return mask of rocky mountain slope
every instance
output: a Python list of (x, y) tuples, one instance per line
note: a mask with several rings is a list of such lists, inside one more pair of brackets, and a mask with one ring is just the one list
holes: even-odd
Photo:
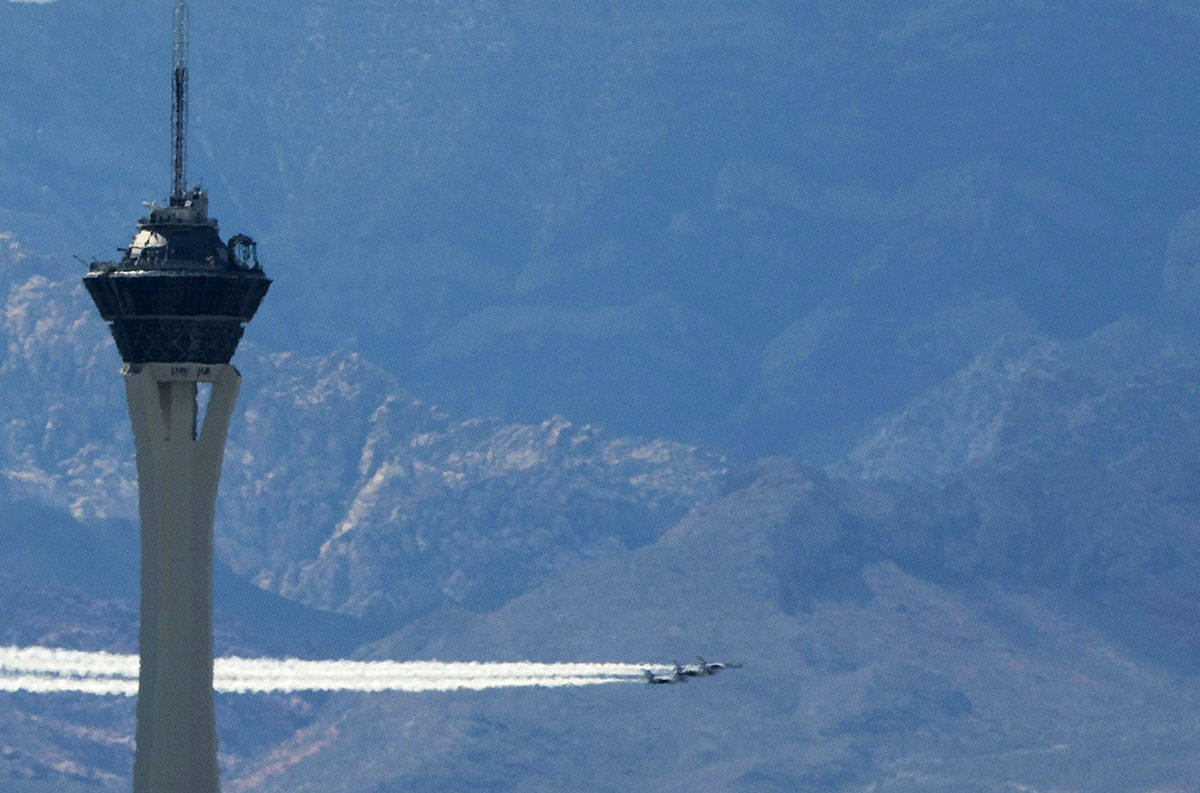
[[(262, 588), (322, 608), (395, 625), (446, 604), (488, 608), (582, 559), (603, 556), (648, 543), (691, 505), (711, 498), (721, 486), (726, 466), (718, 456), (667, 440), (634, 440), (555, 416), (536, 425), (507, 424), (492, 418), (459, 420), (408, 395), (392, 377), (353, 354), (331, 354), (321, 358), (269, 353), (248, 345), (236, 360), (246, 379), (228, 447), (216, 528), (218, 558)], [(136, 488), (132, 446), (114, 347), (77, 282), (50, 280), (30, 258), (0, 269), (4, 289), (3, 340), (8, 352), (0, 367), (3, 476), (15, 493), (70, 511), (78, 518), (135, 518)]]
[[(219, 533), (222, 558), (240, 566), (219, 578), (219, 638), (223, 651), (328, 655), (361, 644), (357, 657), (396, 658), (665, 661), (697, 652), (747, 663), (743, 669), (683, 686), (467, 694), (220, 698), (225, 784), (231, 790), (565, 789), (585, 777), (588, 789), (705, 790), (946, 790), (1071, 789), (1135, 791), (1192, 789), (1200, 746), (1193, 741), (1199, 658), (1190, 636), (1198, 603), (1193, 483), (1196, 344), (1174, 310), (1126, 319), (1086, 340), (1066, 344), (1031, 335), (1003, 337), (956, 374), (879, 423), (852, 454), (826, 474), (780, 458), (734, 469), (701, 450), (666, 441), (631, 441), (559, 419), (523, 426), (488, 420), (458, 421), (410, 396), (362, 358), (245, 351), (246, 387), (227, 462)], [(131, 504), (118, 496), (129, 484), (124, 415), (99, 403), (115, 394), (111, 352), (76, 287), (38, 274), (35, 256), (6, 260), (4, 526), (6, 641), (129, 650), (133, 641)], [(6, 694), (4, 774), (24, 791), (118, 789), (127, 784), (129, 703)], [(369, 621), (331, 623), (245, 583), (269, 590)], [(74, 450), (69, 419), (88, 405), (99, 431)], [(95, 342), (78, 366), (55, 366), (86, 344)]]

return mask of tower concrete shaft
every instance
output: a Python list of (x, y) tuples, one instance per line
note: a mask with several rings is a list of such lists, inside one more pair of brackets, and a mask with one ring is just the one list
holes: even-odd
[[(140, 663), (135, 764), (133, 793), (219, 793), (216, 729), (213, 698), (212, 547), (214, 509), (228, 427), (242, 378), (229, 364), (151, 363), (127, 365), (123, 373), (136, 448), (141, 526), (141, 584)], [(211, 383), (211, 392), (202, 423), (198, 421), (197, 383)]]

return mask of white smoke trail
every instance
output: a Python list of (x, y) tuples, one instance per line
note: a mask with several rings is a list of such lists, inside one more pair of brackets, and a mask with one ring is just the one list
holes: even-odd
[(136, 679), (138, 675), (138, 657), (134, 655), (120, 655), (103, 652), (91, 652), (39, 647), (0, 647), (0, 675), (16, 672), (85, 677), (131, 677)]
[[(232, 693), (256, 693), (314, 691), (403, 692), (473, 690), (510, 687), (553, 687), (593, 685), (641, 681), (644, 666), (635, 664), (544, 663), (522, 662), (481, 663), (477, 662), (311, 661), (292, 659), (251, 658), (217, 658), (214, 664), (214, 691)], [(32, 647), (0, 647), (0, 691), (40, 693), (69, 692), (103, 695), (135, 695), (137, 691), (138, 656)]]
[(138, 683), (137, 679), (121, 678), (97, 678), (31, 675), (16, 675), (6, 672), (0, 673), (0, 692), (21, 692), (42, 694), (55, 693), (77, 693), (113, 696), (133, 696), (137, 694)]

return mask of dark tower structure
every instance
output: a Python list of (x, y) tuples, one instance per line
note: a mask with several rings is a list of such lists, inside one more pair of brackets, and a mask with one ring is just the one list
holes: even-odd
[[(174, 13), (175, 44), (172, 77), (172, 190), (166, 206), (151, 205), (119, 262), (94, 262), (82, 280), (113, 335), (124, 363), (123, 374), (137, 454), (141, 540), (140, 658), (134, 793), (219, 793), (216, 734), (212, 690), (212, 533), (216, 494), (227, 431), (241, 379), (230, 363), (245, 324), (253, 317), (271, 282), (258, 264), (254, 241), (240, 234), (222, 242), (216, 221), (208, 216), (208, 196), (199, 188), (186, 188), (187, 62), (187, 10), (184, 0), (177, 0)], [(212, 384), (207, 410), (201, 423), (196, 402), (200, 383)]]
[(242, 325), (253, 317), (270, 284), (258, 262), (254, 242), (241, 234), (222, 242), (216, 220), (208, 217), (208, 198), (200, 188), (172, 196), (167, 207), (151, 205), (147, 216), (138, 221), (138, 230), (118, 262), (93, 263), (83, 281), (104, 320), (109, 322), (118, 349), (126, 364), (161, 362), (229, 363), (243, 334)]

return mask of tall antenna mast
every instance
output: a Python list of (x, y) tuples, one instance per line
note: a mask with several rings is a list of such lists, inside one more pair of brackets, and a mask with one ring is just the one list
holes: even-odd
[(171, 200), (172, 205), (182, 204), (186, 190), (187, 121), (188, 117), (187, 102), (188, 70), (188, 13), (185, 0), (178, 0), (173, 11), (174, 34), (173, 61), (172, 133), (173, 137), (173, 162)]

